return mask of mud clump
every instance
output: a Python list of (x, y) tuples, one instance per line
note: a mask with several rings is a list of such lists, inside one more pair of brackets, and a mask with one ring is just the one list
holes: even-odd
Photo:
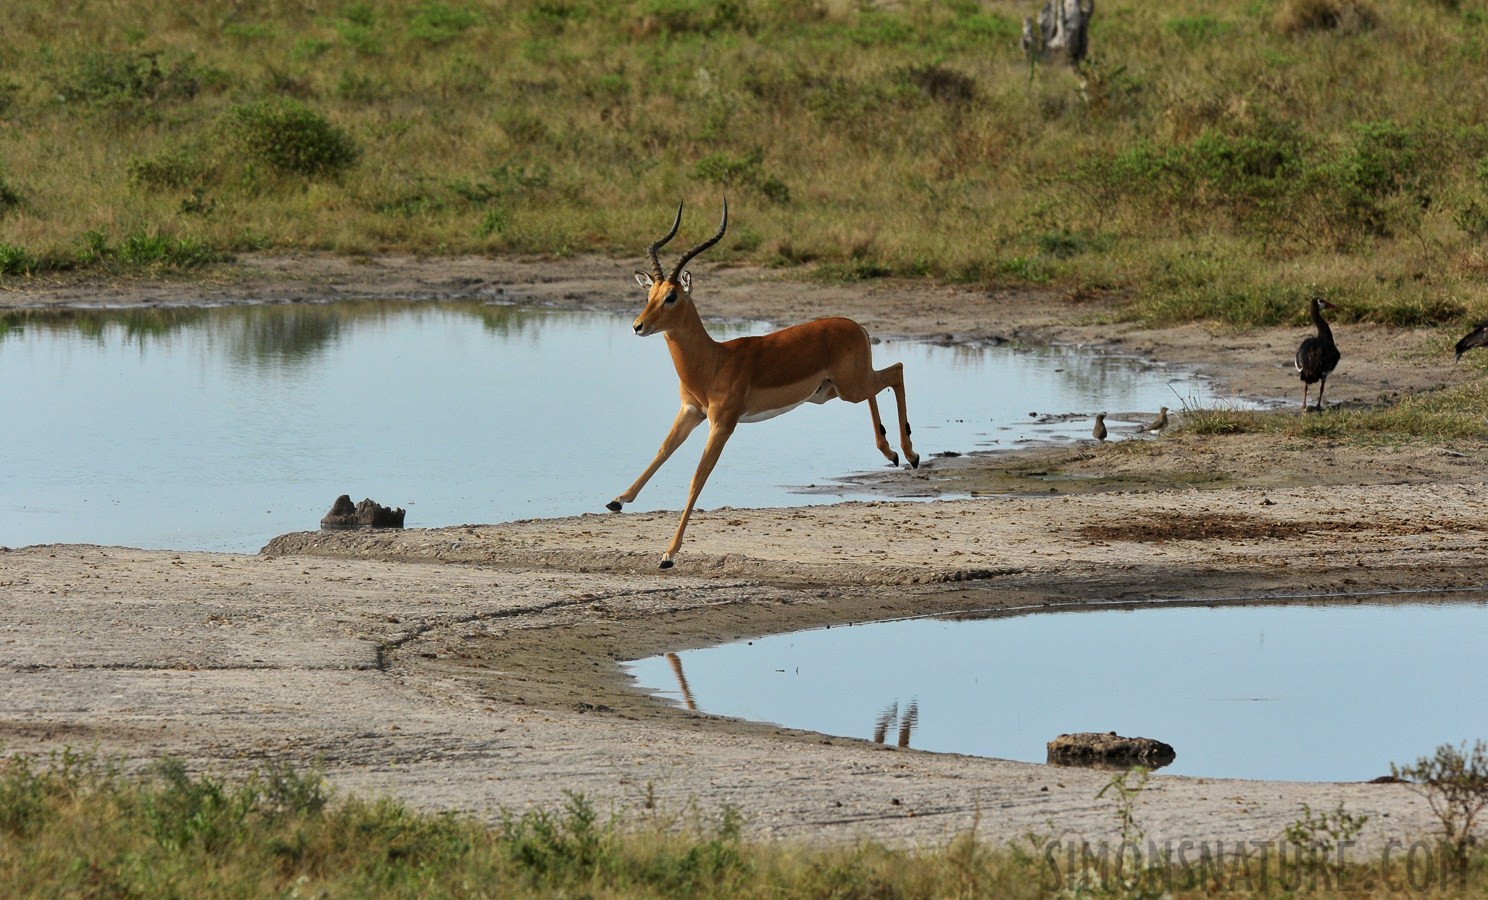
[(403, 528), (406, 512), (402, 507), (394, 509), (381, 505), (367, 497), (353, 505), (349, 495), (342, 495), (337, 498), (329, 512), (320, 521), (321, 527), (327, 529), (346, 529), (363, 527), (380, 528)]
[(1063, 734), (1047, 744), (1047, 763), (1055, 765), (1123, 769), (1135, 765), (1140, 765), (1153, 769), (1167, 765), (1177, 757), (1172, 745), (1149, 738), (1131, 738), (1119, 736), (1115, 732)]

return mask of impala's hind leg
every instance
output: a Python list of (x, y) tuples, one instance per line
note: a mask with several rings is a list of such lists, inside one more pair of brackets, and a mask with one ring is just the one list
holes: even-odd
[(870, 395), (867, 399), (872, 417), (875, 441), (880, 452), (896, 467), (899, 463), (899, 456), (891, 447), (886, 437), (886, 431), (882, 423), (879, 408), (875, 397)]
[(865, 359), (861, 365), (849, 367), (854, 371), (839, 373), (834, 371), (831, 376), (842, 399), (855, 403), (868, 400), (873, 418), (878, 446), (888, 459), (897, 463), (897, 458), (889, 447), (876, 402), (876, 395), (884, 389), (892, 387), (896, 396), (900, 425), (900, 443), (909, 466), (918, 468), (919, 455), (913, 451), (904, 390), (902, 364), (896, 363), (882, 370), (873, 370)]
[(907, 460), (913, 468), (918, 468), (919, 455), (912, 450), (911, 431), (907, 416), (906, 394), (901, 364), (895, 364), (879, 374), (892, 372), (892, 380), (890, 384), (895, 393), (900, 424), (901, 438), (901, 445)]

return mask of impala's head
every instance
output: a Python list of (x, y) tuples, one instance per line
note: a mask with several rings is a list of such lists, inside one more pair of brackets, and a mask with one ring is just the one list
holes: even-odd
[(673, 267), (669, 275), (664, 273), (657, 252), (676, 235), (680, 224), (683, 206), (680, 202), (675, 220), (668, 233), (647, 248), (650, 272), (637, 271), (635, 275), (637, 282), (648, 291), (648, 301), (632, 327), (638, 336), (646, 336), (659, 332), (666, 332), (681, 320), (681, 316), (695, 313), (690, 294), (690, 273), (682, 269), (693, 258), (719, 241), (724, 236), (727, 226), (728, 210), (726, 197), (723, 204), (723, 216), (718, 230), (713, 236), (684, 253)]

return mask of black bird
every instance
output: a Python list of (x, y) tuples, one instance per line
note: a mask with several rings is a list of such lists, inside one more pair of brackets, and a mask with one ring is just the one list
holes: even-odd
[(1092, 432), (1093, 438), (1100, 442), (1104, 442), (1107, 438), (1108, 432), (1104, 422), (1107, 413), (1103, 412), (1097, 414)]
[(1303, 340), (1296, 353), (1295, 364), (1304, 385), (1303, 410), (1307, 410), (1307, 398), (1308, 386), (1320, 381), (1317, 410), (1323, 410), (1323, 395), (1328, 375), (1333, 372), (1341, 358), (1328, 325), (1321, 316), (1321, 309), (1333, 309), (1337, 307), (1320, 297), (1313, 297), (1309, 303), (1310, 316), (1317, 329), (1317, 335)]
[(1468, 350), (1477, 347), (1488, 346), (1488, 321), (1477, 324), (1473, 331), (1461, 339), (1455, 346), (1456, 357), (1454, 361), (1460, 361), (1461, 356)]

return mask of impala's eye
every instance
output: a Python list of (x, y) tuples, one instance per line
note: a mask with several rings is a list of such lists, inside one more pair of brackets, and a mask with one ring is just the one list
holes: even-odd
[(674, 289), (666, 294), (663, 301), (664, 305), (671, 305), (675, 303), (678, 295), (676, 290)]

